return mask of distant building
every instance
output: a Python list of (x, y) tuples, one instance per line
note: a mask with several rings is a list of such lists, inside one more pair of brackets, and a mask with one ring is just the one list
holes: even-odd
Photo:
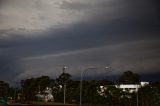
[(124, 92), (129, 92), (130, 93), (137, 92), (139, 88), (145, 86), (149, 84), (149, 82), (140, 82), (140, 84), (126, 84), (116, 85), (116, 89), (117, 88), (123, 89)]
[(117, 88), (122, 89), (123, 92), (132, 93), (137, 92), (139, 88), (143, 87), (150, 84), (148, 83), (150, 82), (140, 82), (140, 84), (126, 84), (116, 85), (102, 86), (98, 87), (101, 88), (96, 91), (102, 96), (106, 96), (105, 93), (105, 89), (106, 91), (108, 87), (111, 86), (115, 86)]

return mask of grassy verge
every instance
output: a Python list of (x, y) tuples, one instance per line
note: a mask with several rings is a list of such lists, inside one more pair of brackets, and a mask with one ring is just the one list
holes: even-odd
[[(55, 102), (46, 102), (36, 101), (32, 101), (34, 102), (29, 102), (33, 105), (64, 105), (63, 103)], [(69, 104), (68, 103), (64, 104), (67, 106), (68, 104), (69, 106), (76, 105), (74, 104)]]

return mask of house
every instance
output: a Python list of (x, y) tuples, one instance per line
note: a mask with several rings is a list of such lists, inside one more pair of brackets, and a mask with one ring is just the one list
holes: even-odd
[(102, 96), (106, 96), (105, 92), (109, 86), (113, 86), (117, 88), (122, 89), (123, 92), (132, 93), (137, 92), (140, 87), (145, 87), (143, 86), (149, 85), (149, 82), (140, 82), (140, 84), (126, 84), (114, 85), (104, 86), (100, 86), (98, 90), (96, 91)]
[(39, 100), (45, 101), (46, 102), (50, 101), (54, 101), (54, 98), (52, 94), (52, 89), (48, 87), (47, 86), (44, 92), (43, 90), (43, 93), (40, 92), (40, 90), (36, 96), (38, 99)]
[(126, 84), (116, 85), (116, 88), (120, 88), (121, 89), (125, 92), (133, 93), (138, 91), (139, 88), (145, 86), (149, 84), (149, 82), (140, 82), (140, 84)]

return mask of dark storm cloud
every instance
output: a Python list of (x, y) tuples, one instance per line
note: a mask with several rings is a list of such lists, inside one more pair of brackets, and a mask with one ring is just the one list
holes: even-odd
[[(79, 14), (83, 13), (84, 17), (79, 21), (71, 23), (66, 27), (58, 28), (54, 25), (48, 28), (44, 31), (29, 30), (26, 28), (6, 28), (5, 24), (4, 25), (5, 29), (0, 29), (0, 63), (1, 79), (11, 80), (8, 78), (14, 78), (19, 80), (23, 78), (42, 75), (50, 75), (51, 77), (55, 76), (59, 74), (61, 70), (63, 65), (66, 64), (69, 68), (69, 72), (73, 75), (78, 76), (81, 70), (87, 67), (92, 66), (99, 66), (112, 65), (112, 74), (118, 74), (129, 69), (140, 73), (158, 73), (160, 70), (160, 54), (159, 56), (160, 50), (160, 24), (158, 12), (159, 12), (159, 7), (156, 5), (160, 2), (155, 0), (153, 1), (149, 0), (133, 1), (122, 0), (118, 1), (104, 0), (100, 0), (99, 2), (91, 0), (87, 2), (64, 1), (59, 7), (67, 11), (76, 11), (75, 13)], [(37, 19), (37, 21), (45, 20), (46, 19), (45, 23), (51, 24), (53, 21), (42, 15), (43, 17)], [(37, 5), (39, 9), (44, 9), (42, 1)], [(44, 26), (44, 23), (39, 25)], [(4, 26), (1, 24), (1, 28)], [(30, 24), (33, 26), (35, 24)], [(16, 6), (16, 2), (14, 5)]]
[[(71, 73), (77, 75), (75, 71), (73, 70), (79, 70), (84, 68), (88, 66), (96, 66), (108, 64), (112, 65), (115, 74), (120, 73), (115, 70), (124, 71), (128, 69), (134, 69), (134, 71), (139, 71), (148, 72), (150, 68), (159, 69), (159, 58), (160, 58), (159, 54), (160, 50), (159, 43), (159, 39), (157, 31), (151, 30), (149, 26), (147, 31), (138, 31), (139, 26), (133, 30), (137, 30), (135, 33), (131, 32), (130, 33), (125, 29), (129, 29), (128, 25), (123, 24), (124, 29), (119, 30), (117, 25), (120, 25), (119, 28), (121, 27), (121, 24), (116, 24), (117, 30), (110, 32), (110, 30), (107, 30), (107, 27), (113, 27), (113, 24), (102, 24), (98, 23), (98, 24), (92, 22), (87, 24), (74, 25), (74, 26), (66, 29), (54, 31), (48, 31), (48, 37), (36, 39), (32, 39), (30, 40), (26, 38), (22, 38), (11, 43), (5, 44), (9, 47), (5, 54), (8, 56), (13, 56), (16, 60), (23, 59), (17, 65), (25, 69), (20, 69), (25, 72), (19, 72), (21, 73), (16, 75), (21, 78), (28, 76), (37, 76), (35, 75), (50, 73), (51, 76), (53, 70), (57, 70), (61, 71), (61, 66), (66, 63), (71, 69)], [(55, 72), (53, 76), (59, 73), (61, 72)], [(108, 46), (105, 48), (100, 48), (104, 46)], [(57, 36), (51, 36), (55, 34)], [(94, 48), (98, 48), (95, 51)], [(25, 60), (22, 58), (28, 58)], [(86, 49), (88, 50), (86, 53)], [(15, 70), (14, 68), (11, 70)], [(46, 72), (43, 71), (46, 70)], [(132, 26), (131, 29), (132, 31)], [(92, 50), (93, 47), (93, 52)]]
[(17, 82), (15, 78), (16, 75), (20, 73), (19, 70), (21, 70), (20, 66), (18, 66), (17, 62), (16, 64), (16, 59), (9, 55), (1, 54), (0, 52), (0, 78), (1, 76), (0, 80), (3, 80), (13, 84), (15, 84), (15, 82)]

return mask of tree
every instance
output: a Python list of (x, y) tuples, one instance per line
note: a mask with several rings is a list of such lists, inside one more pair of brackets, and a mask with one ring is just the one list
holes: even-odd
[(75, 103), (79, 102), (80, 91), (79, 93), (80, 89), (80, 81), (72, 81), (67, 87), (67, 99), (66, 97), (67, 101), (68, 102)]
[(139, 82), (139, 75), (135, 73), (134, 73), (131, 71), (127, 71), (123, 73), (120, 77), (118, 81), (119, 84), (135, 84)]
[(3, 81), (0, 81), (0, 96), (3, 97), (7, 97), (8, 96), (9, 84)]
[(107, 80), (98, 80), (97, 83), (99, 86), (112, 85), (114, 85), (114, 82)]
[(121, 102), (121, 97), (122, 93), (123, 93), (121, 89), (114, 87), (116, 86), (110, 85), (105, 86), (107, 87), (107, 90), (106, 88), (104, 92), (106, 96), (106, 99), (105, 104), (112, 105), (119, 105)]
[(60, 75), (59, 76), (56, 80), (59, 85), (64, 85), (65, 82), (66, 84), (71, 82), (72, 80), (71, 79), (71, 75), (68, 73), (63, 73)]
[(55, 84), (55, 80), (51, 79), (47, 76), (42, 76), (37, 78), (32, 78), (24, 80), (21, 80), (21, 86), (23, 91), (23, 95), (22, 93), (23, 99), (24, 97), (26, 101), (36, 100), (35, 99), (37, 98), (35, 97), (38, 92), (43, 93), (46, 88), (47, 87), (51, 87), (52, 89)]
[(43, 92), (46, 88), (47, 87), (51, 86), (50, 85), (50, 83), (51, 79), (47, 76), (42, 76), (37, 78), (36, 77), (34, 84), (35, 82), (35, 85), (37, 88), (36, 92), (37, 91)]
[(138, 92), (139, 102), (140, 106), (154, 106), (153, 99), (154, 95), (153, 97), (153, 94), (151, 86), (146, 86), (141, 88), (140, 88)]
[(55, 100), (58, 101), (62, 102), (64, 94), (62, 93), (66, 92), (66, 94), (67, 95), (65, 95), (67, 99), (68, 92), (65, 91), (68, 91), (66, 90), (70, 88), (68, 88), (72, 81), (71, 77), (72, 76), (68, 73), (63, 72), (63, 73), (59, 75), (59, 76), (56, 80), (56, 82), (58, 86), (62, 86), (64, 88), (60, 88), (62, 89), (58, 91), (55, 95)]
[(139, 101), (139, 105), (142, 106), (160, 106), (160, 83), (159, 82), (155, 82), (150, 85), (145, 86), (140, 88), (138, 92)]
[(152, 88), (153, 87), (160, 88), (160, 81), (155, 81), (157, 82), (151, 83)]
[[(81, 100), (89, 104), (90, 103), (95, 103), (95, 100), (94, 100), (97, 95), (99, 95), (97, 91), (97, 84), (95, 80), (88, 81), (88, 84), (86, 85), (85, 82), (84, 83), (83, 91), (84, 89), (83, 97), (85, 98), (81, 98), (84, 100)], [(85, 88), (85, 85), (87, 86)], [(86, 83), (87, 83), (87, 82), (86, 81)]]
[[(123, 73), (120, 77), (118, 81), (119, 84), (135, 84), (139, 83), (139, 75), (136, 73), (131, 72), (133, 71), (127, 71)], [(122, 106), (135, 105), (137, 104), (135, 104), (136, 102), (136, 93), (122, 92), (121, 95), (122, 98), (120, 99), (120, 103)]]
[(35, 99), (36, 91), (35, 93), (36, 89), (36, 86), (37, 88), (35, 81), (36, 83), (36, 79), (34, 78), (29, 78), (31, 79), (21, 80), (21, 85), (23, 89), (23, 97), (24, 97), (26, 101), (34, 100)]

